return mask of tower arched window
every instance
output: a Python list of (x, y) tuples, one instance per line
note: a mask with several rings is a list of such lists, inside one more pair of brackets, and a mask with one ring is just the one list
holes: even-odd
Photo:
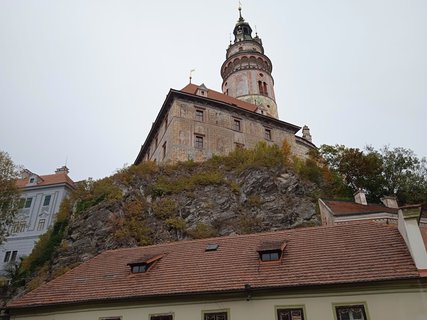
[(267, 83), (265, 82), (263, 82), (263, 90), (264, 88), (263, 93), (266, 95), (268, 95)]
[(258, 85), (259, 91), (260, 94), (264, 94), (263, 85), (261, 81), (258, 81)]

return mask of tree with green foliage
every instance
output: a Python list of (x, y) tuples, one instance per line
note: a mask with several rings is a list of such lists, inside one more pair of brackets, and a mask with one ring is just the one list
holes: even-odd
[(419, 159), (412, 150), (399, 147), (392, 149), (386, 146), (377, 151), (372, 147), (367, 147), (363, 150), (356, 148), (348, 148), (342, 145), (322, 145), (320, 149), (320, 153), (328, 165), (330, 169), (340, 174), (348, 186), (354, 191), (360, 188), (366, 190), (369, 200), (374, 201), (378, 201), (383, 195), (396, 195), (400, 203), (427, 203), (427, 168), (425, 158)]
[(6, 152), (0, 150), (0, 244), (4, 241), (7, 235), (7, 228), (12, 223), (19, 208), (20, 200), (20, 191), (16, 184), (16, 180), (19, 176), (19, 171), (17, 167)]

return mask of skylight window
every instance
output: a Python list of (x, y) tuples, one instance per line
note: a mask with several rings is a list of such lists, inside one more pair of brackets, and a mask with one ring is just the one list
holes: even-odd
[(216, 251), (219, 247), (219, 245), (217, 244), (207, 244), (205, 251), (207, 252), (210, 251)]

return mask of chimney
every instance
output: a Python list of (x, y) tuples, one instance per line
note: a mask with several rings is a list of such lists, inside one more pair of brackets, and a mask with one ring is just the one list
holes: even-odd
[(419, 227), (418, 222), (420, 217), (421, 211), (421, 205), (407, 205), (409, 206), (400, 207), (398, 214), (398, 228), (401, 234), (405, 241), (409, 251), (418, 270), (424, 270), (427, 276), (427, 254), (426, 249)]
[(397, 198), (394, 196), (385, 196), (379, 200), (381, 200), (381, 201), (386, 207), (391, 208), (397, 209), (398, 207)]
[(69, 170), (67, 166), (63, 166), (59, 168), (58, 167), (55, 171), (55, 174), (59, 174), (63, 173), (68, 174), (69, 172)]
[(312, 142), (312, 136), (311, 136), (309, 127), (306, 125), (304, 125), (302, 132), (302, 138), (308, 141)]
[(356, 203), (364, 205), (367, 205), (367, 202), (365, 192), (361, 189), (358, 190), (358, 191), (354, 193), (354, 199)]

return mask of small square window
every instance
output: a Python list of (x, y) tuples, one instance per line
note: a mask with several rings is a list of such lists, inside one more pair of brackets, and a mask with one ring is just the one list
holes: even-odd
[(149, 266), (148, 264), (135, 264), (137, 265), (132, 265), (131, 268), (131, 272), (134, 273), (142, 273), (146, 272)]
[(336, 312), (337, 320), (367, 320), (365, 309), (364, 305), (349, 305), (345, 306), (336, 306), (335, 308)]
[(172, 314), (169, 314), (165, 315), (150, 315), (150, 320), (173, 320), (173, 316)]
[(43, 230), (45, 226), (45, 221), (47, 220), (43, 219), (40, 219), (38, 223), (37, 230), (38, 231), (39, 231)]
[(270, 140), (272, 139), (271, 129), (265, 128), (265, 139)]
[(30, 208), (32, 203), (32, 198), (27, 198), (25, 201), (24, 208)]
[(204, 320), (226, 320), (228, 319), (228, 315), (227, 312), (207, 312), (209, 313), (204, 313)]
[(195, 148), (199, 149), (203, 149), (204, 144), (203, 137), (204, 136), (195, 136)]
[(8, 262), (10, 258), (11, 254), (11, 251), (8, 251), (5, 253), (4, 262)]
[(203, 122), (204, 120), (204, 112), (205, 111), (196, 109), (195, 114), (195, 119), (196, 121), (200, 121)]
[(260, 252), (260, 255), (261, 261), (276, 261), (280, 259), (281, 253), (280, 251), (269, 251), (265, 252)]
[(304, 320), (304, 315), (303, 308), (286, 308), (282, 309), (277, 309), (278, 320)]
[(12, 262), (16, 261), (17, 255), (17, 251), (12, 251), (12, 254), (10, 260)]
[(237, 119), (234, 119), (233, 129), (236, 131), (241, 131), (241, 121)]
[(51, 196), (52, 195), (46, 195), (44, 199), (43, 206), (48, 206), (50, 204)]

